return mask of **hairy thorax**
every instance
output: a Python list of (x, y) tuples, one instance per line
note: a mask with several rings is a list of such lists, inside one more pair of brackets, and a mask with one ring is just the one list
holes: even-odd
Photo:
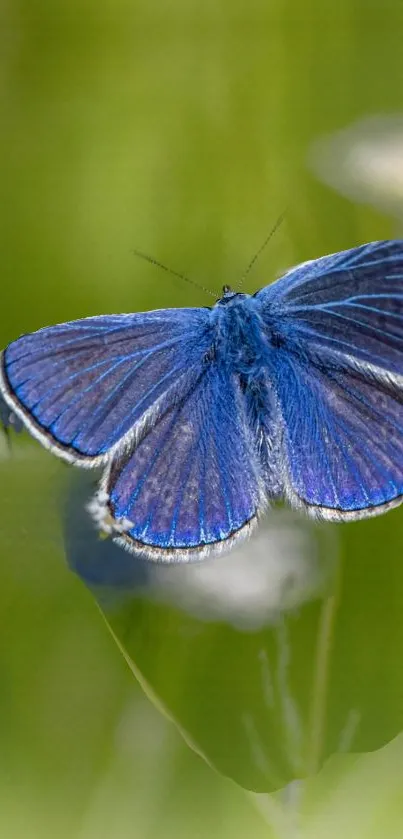
[(265, 334), (256, 299), (245, 294), (231, 292), (224, 295), (212, 311), (214, 342), (214, 348), (217, 361), (225, 365), (230, 371), (248, 379), (260, 378), (261, 371), (270, 364), (270, 345)]

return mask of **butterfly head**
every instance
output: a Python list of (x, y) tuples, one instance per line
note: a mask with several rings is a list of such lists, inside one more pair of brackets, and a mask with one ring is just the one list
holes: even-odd
[(229, 285), (224, 285), (222, 291), (222, 295), (217, 301), (217, 305), (225, 305), (237, 299), (243, 299), (249, 295), (234, 291)]

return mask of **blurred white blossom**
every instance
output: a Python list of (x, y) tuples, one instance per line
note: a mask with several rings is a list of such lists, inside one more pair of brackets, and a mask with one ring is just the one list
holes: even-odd
[(373, 116), (360, 120), (345, 128), (330, 135), (321, 138), (313, 144), (309, 154), (309, 165), (320, 179), (352, 199), (373, 204), (398, 216), (403, 216), (403, 114)]
[(241, 628), (254, 628), (277, 621), (281, 613), (293, 609), (323, 592), (328, 576), (334, 566), (334, 528), (329, 531), (325, 550), (323, 529), (320, 539), (318, 530), (312, 523), (287, 510), (275, 509), (268, 514), (250, 540), (227, 554), (187, 565), (162, 565), (157, 567), (153, 576), (153, 587), (156, 595), (169, 600), (205, 620), (225, 620)]
[(98, 599), (140, 596), (170, 603), (206, 621), (226, 621), (239, 628), (252, 629), (277, 621), (282, 613), (296, 608), (308, 600), (322, 595), (331, 581), (337, 555), (335, 526), (318, 524), (287, 509), (274, 509), (266, 515), (250, 539), (225, 555), (190, 563), (155, 563), (125, 551), (109, 539), (100, 539), (86, 510), (86, 504), (94, 479), (87, 473), (81, 472), (74, 476), (64, 507), (66, 550), (69, 564), (96, 593)]

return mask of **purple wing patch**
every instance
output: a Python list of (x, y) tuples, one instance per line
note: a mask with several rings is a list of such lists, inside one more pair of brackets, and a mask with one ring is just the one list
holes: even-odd
[(211, 366), (203, 374), (187, 398), (170, 409), (136, 446), (111, 463), (101, 484), (101, 489), (91, 508), (100, 525), (114, 533), (121, 531), (120, 543), (132, 550), (142, 551), (146, 557), (159, 560), (200, 558), (216, 547), (224, 546), (249, 532), (262, 505), (260, 466), (256, 457), (255, 445), (245, 421), (244, 408), (236, 379)]
[(2, 355), (1, 389), (8, 404), (43, 443), (67, 460), (88, 462), (100, 460), (150, 411), (158, 411), (159, 400), (172, 398), (189, 387), (189, 381), (197, 377), (204, 355), (210, 347), (209, 322), (205, 309), (175, 309), (137, 314), (95, 317), (46, 328), (20, 338), (9, 345)]

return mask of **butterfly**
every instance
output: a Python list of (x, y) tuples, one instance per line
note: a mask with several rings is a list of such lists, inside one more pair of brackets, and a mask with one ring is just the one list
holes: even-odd
[(99, 489), (89, 508), (98, 527), (126, 548), (153, 560), (192, 560), (229, 548), (250, 533), (268, 503), (283, 499), (314, 517), (335, 521), (354, 520), (377, 514), (400, 504), (403, 498), (403, 240), (375, 242), (303, 263), (252, 295), (226, 288), (213, 307), (167, 309), (131, 314), (96, 316), (44, 328), (11, 342), (1, 356), (0, 390), (9, 407), (43, 445), (68, 462), (84, 467), (104, 467)]

